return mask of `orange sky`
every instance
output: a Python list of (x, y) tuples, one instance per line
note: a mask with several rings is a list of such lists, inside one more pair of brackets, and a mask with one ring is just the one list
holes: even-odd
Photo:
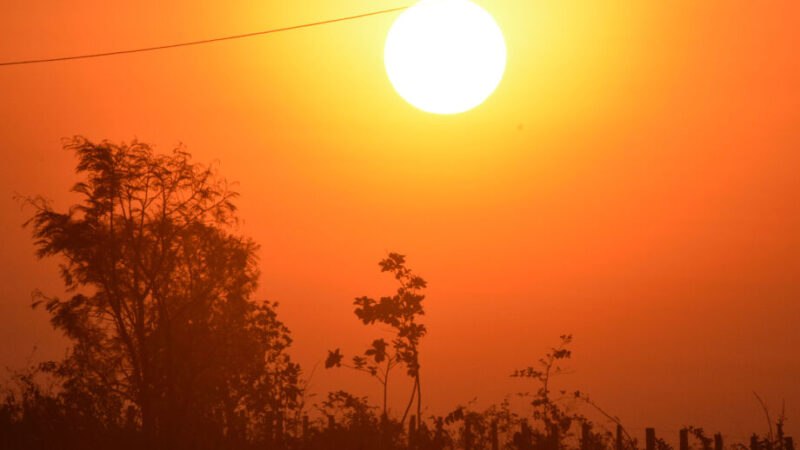
[[(295, 333), (294, 356), (309, 370), (332, 347), (359, 352), (380, 330), (365, 330), (352, 313), (352, 297), (386, 293), (392, 284), (378, 273), (376, 263), (388, 251), (402, 252), (430, 284), (422, 365), (426, 398), (433, 413), (477, 397), (484, 405), (525, 388), (505, 375), (533, 361), (565, 331), (576, 335), (574, 373), (565, 385), (585, 391), (636, 431), (654, 425), (662, 435), (690, 423), (740, 439), (765, 426), (752, 391), (757, 390), (776, 410), (785, 398), (791, 431), (800, 434), (800, 326), (800, 203), (800, 114), (799, 3), (742, 1), (606, 2), (499, 0), (479, 2), (499, 21), (508, 45), (508, 67), (498, 90), (479, 108), (457, 116), (432, 116), (410, 106), (394, 93), (383, 69), (382, 43), (396, 14), (214, 45), (101, 59), (0, 69), (0, 236), (0, 364), (19, 368), (37, 344), (35, 359), (59, 356), (64, 348), (42, 312), (28, 309), (30, 291), (61, 292), (54, 261), (38, 262), (14, 192), (46, 195), (65, 208), (75, 160), (60, 148), (60, 138), (80, 133), (94, 140), (145, 140), (165, 151), (182, 141), (199, 161), (218, 161), (222, 174), (240, 183), (242, 230), (262, 244), (262, 296), (281, 302), (280, 315)], [(387, 1), (211, 1), (75, 2), (6, 0), (0, 6), (0, 61), (120, 49), (262, 30), (403, 5)], [(317, 371), (313, 385), (318, 392), (343, 387), (366, 394), (378, 391), (349, 372)]]

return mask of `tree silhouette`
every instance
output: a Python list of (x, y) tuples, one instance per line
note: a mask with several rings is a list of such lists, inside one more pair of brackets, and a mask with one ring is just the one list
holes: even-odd
[(382, 400), (382, 415), (384, 419), (388, 417), (388, 409), (387, 405), (389, 378), (392, 369), (401, 363), (397, 354), (390, 352), (388, 345), (384, 339), (376, 339), (368, 349), (364, 351), (364, 356), (353, 356), (350, 364), (342, 362), (344, 356), (338, 348), (332, 352), (330, 350), (325, 364), (326, 368), (337, 367), (343, 366), (358, 371), (364, 372), (375, 378), (382, 386), (383, 395)]
[(291, 342), (288, 329), (277, 319), (274, 303), (250, 300), (257, 285), (256, 244), (229, 231), (236, 222), (235, 193), (211, 168), (191, 162), (189, 154), (180, 148), (167, 155), (155, 154), (148, 144), (137, 142), (119, 145), (106, 141), (96, 144), (77, 136), (64, 144), (78, 156), (77, 172), (84, 178), (72, 188), (81, 200), (62, 213), (40, 198), (28, 200), (37, 209), (27, 224), (32, 228), (39, 257), (61, 257), (61, 275), (71, 297), (67, 299), (37, 295), (33, 306), (44, 304), (55, 327), (73, 341), (67, 359), (43, 367), (64, 381), (66, 395), (80, 393), (100, 405), (113, 404), (117, 410), (127, 409), (131, 419), (140, 425), (147, 445), (173, 447), (179, 442), (212, 443), (215, 439), (244, 440), (248, 433), (263, 433), (268, 412), (278, 412), (293, 406), (299, 392), (297, 381), (299, 369), (284, 352)]
[[(317, 406), (315, 418), (303, 412), (310, 381), (300, 382), (301, 369), (287, 356), (291, 335), (276, 313), (277, 303), (252, 300), (259, 279), (255, 242), (235, 233), (237, 193), (209, 167), (192, 162), (188, 153), (180, 148), (169, 154), (157, 154), (145, 143), (117, 144), (76, 137), (65, 142), (65, 148), (77, 154), (79, 182), (72, 188), (79, 200), (62, 212), (40, 197), (24, 200), (36, 210), (26, 224), (32, 231), (39, 258), (57, 257), (68, 297), (64, 299), (35, 293), (32, 307), (44, 306), (53, 325), (72, 342), (64, 360), (44, 362), (13, 373), (9, 382), (0, 387), (0, 449), (50, 448), (185, 449), (366, 450), (512, 450), (636, 450), (639, 446), (618, 420), (582, 392), (555, 389), (555, 378), (566, 371), (573, 336), (567, 334), (538, 361), (511, 374), (534, 382), (536, 392), (519, 394), (531, 400), (532, 414), (518, 411), (509, 398), (479, 411), (474, 400), (448, 413), (422, 421), (420, 344), (428, 329), (421, 322), (427, 282), (407, 267), (405, 256), (392, 252), (379, 262), (380, 271), (390, 273), (399, 284), (393, 294), (376, 299), (366, 296), (354, 299), (354, 313), (366, 325), (389, 325), (392, 338), (377, 338), (361, 353), (346, 360), (340, 349), (329, 351), (325, 367), (347, 367), (375, 378), (383, 386), (383, 410), (345, 391), (330, 392)], [(769, 426), (768, 433), (752, 435), (749, 448), (738, 442), (727, 448), (794, 450), (794, 440), (784, 434), (785, 416), (783, 410), (775, 421), (757, 393)], [(401, 366), (414, 383), (402, 417), (390, 417), (386, 399), (392, 372)], [(701, 428), (690, 426), (681, 431), (681, 448), (687, 447), (690, 432), (702, 449), (722, 448), (722, 434), (711, 437)], [(617, 425), (616, 436), (575, 409), (576, 402)], [(668, 450), (672, 447), (648, 428), (647, 449)], [(409, 414), (416, 399), (416, 421)]]
[(559, 403), (560, 397), (567, 396), (579, 399), (582, 395), (579, 390), (569, 394), (563, 390), (557, 391), (558, 397), (553, 397), (551, 382), (553, 377), (565, 373), (565, 369), (560, 363), (571, 358), (572, 353), (568, 348), (572, 341), (572, 335), (562, 335), (560, 344), (556, 347), (551, 348), (543, 358), (539, 359), (538, 365), (516, 370), (511, 374), (512, 377), (529, 378), (537, 381), (539, 386), (531, 402), (534, 420), (541, 421), (543, 425), (544, 433), (534, 432), (532, 436), (535, 441), (535, 446), (543, 450), (558, 450), (564, 448), (563, 440), (567, 437), (572, 424), (577, 421), (587, 423), (586, 418), (582, 415), (566, 411)]
[[(381, 297), (379, 301), (366, 296), (356, 298), (354, 302), (356, 316), (366, 325), (381, 323), (391, 326), (395, 332), (390, 351), (386, 342), (382, 339), (375, 340), (370, 348), (365, 351), (366, 358), (357, 356), (353, 358), (353, 364), (345, 366), (358, 370), (364, 371), (376, 377), (383, 385), (384, 416), (387, 411), (386, 403), (389, 374), (392, 368), (399, 364), (405, 365), (408, 375), (415, 380), (412, 394), (400, 422), (404, 423), (415, 398), (417, 399), (417, 417), (421, 418), (422, 409), (419, 354), (419, 342), (426, 333), (425, 325), (418, 322), (419, 317), (424, 315), (423, 301), (425, 296), (419, 292), (427, 287), (426, 281), (411, 271), (405, 264), (405, 256), (397, 253), (391, 253), (378, 263), (382, 272), (391, 272), (400, 285), (394, 295)], [(343, 354), (338, 349), (329, 352), (325, 367), (337, 367), (342, 365)], [(371, 357), (371, 363), (366, 359)]]

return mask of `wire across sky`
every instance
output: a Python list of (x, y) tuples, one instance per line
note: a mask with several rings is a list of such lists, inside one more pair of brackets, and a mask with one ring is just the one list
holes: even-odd
[(49, 58), (20, 60), (12, 61), (0, 62), (0, 66), (6, 66), (21, 65), (56, 62), (62, 61), (86, 59), (145, 52), (174, 48), (200, 45), (223, 41), (239, 39), (288, 31), (318, 26), (357, 19), (400, 11), (410, 8), (410, 6), (404, 6), (395, 8), (374, 11), (356, 15), (297, 25), (242, 34), (225, 36), (215, 38), (147, 47), (114, 51)]

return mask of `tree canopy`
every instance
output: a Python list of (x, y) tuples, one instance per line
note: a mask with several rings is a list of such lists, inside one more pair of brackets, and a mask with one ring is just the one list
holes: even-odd
[(291, 342), (288, 328), (277, 318), (275, 303), (252, 301), (259, 274), (256, 253), (258, 247), (252, 240), (235, 234), (237, 192), (210, 167), (192, 162), (189, 154), (180, 147), (168, 154), (158, 154), (146, 143), (117, 144), (106, 141), (95, 143), (78, 136), (64, 143), (78, 158), (77, 172), (83, 179), (72, 188), (81, 200), (62, 212), (40, 198), (30, 200), (37, 210), (27, 224), (32, 229), (39, 257), (60, 257), (60, 270), (70, 298), (35, 296), (34, 306), (42, 304), (51, 315), (52, 324), (73, 342), (66, 359), (42, 367), (64, 381), (64, 394), (86, 398), (113, 421), (132, 421), (139, 424), (148, 443), (169, 446), (170, 441), (244, 439), (248, 433), (262, 433), (265, 416), (293, 406), (299, 394), (299, 368), (285, 353)]

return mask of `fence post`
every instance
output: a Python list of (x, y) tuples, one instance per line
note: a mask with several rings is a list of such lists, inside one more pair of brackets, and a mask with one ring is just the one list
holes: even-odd
[(499, 446), (498, 425), (497, 421), (496, 419), (492, 421), (491, 428), (491, 450), (499, 450)]
[(785, 446), (786, 450), (794, 450), (794, 447), (793, 438), (789, 436), (785, 437)]
[(714, 437), (714, 450), (723, 450), (723, 439), (721, 433), (717, 433)]
[(524, 449), (528, 450), (533, 448), (532, 439), (532, 434), (527, 419), (522, 419), (520, 426), (518, 446), (519, 449)]
[(275, 441), (279, 446), (282, 445), (284, 434), (284, 420), (283, 411), (278, 411), (276, 417)]
[(411, 415), (409, 419), (409, 425), (408, 436), (409, 448), (416, 448), (416, 415)]
[(435, 423), (434, 445), (437, 446), (444, 440), (444, 435), (443, 420), (436, 420)]
[(580, 448), (583, 450), (588, 450), (589, 448), (591, 428), (587, 422), (583, 422), (581, 425), (581, 431)]
[(382, 413), (380, 421), (379, 438), (379, 448), (384, 448), (386, 445), (387, 440), (388, 442), (389, 432), (388, 434), (389, 424), (388, 417), (386, 413)]
[(616, 432), (616, 441), (615, 450), (623, 450), (623, 429), (621, 425), (617, 423)]
[(684, 428), (683, 427), (680, 431), (679, 435), (680, 439), (679, 444), (680, 445), (679, 449), (682, 450), (689, 450), (688, 435), (688, 429)]
[(750, 442), (750, 450), (759, 450), (759, 440), (757, 434), (754, 433), (751, 437)]
[(468, 415), (464, 419), (464, 446), (465, 450), (472, 450), (473, 447), (471, 425), (471, 421)]
[(272, 411), (268, 411), (266, 415), (266, 430), (265, 428), (266, 439), (270, 447), (274, 441), (274, 415)]
[(656, 444), (656, 440), (655, 429), (653, 428), (646, 428), (646, 450), (655, 450)]
[(558, 450), (560, 446), (560, 429), (558, 425), (555, 424), (552, 426), (550, 448), (553, 450)]

